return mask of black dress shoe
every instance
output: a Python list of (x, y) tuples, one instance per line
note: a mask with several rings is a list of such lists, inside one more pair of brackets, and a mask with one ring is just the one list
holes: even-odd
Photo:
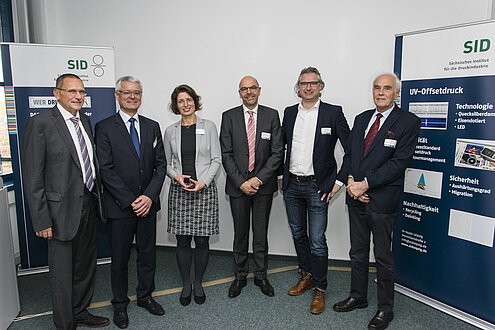
[(150, 298), (143, 300), (138, 300), (137, 305), (146, 309), (152, 314), (155, 315), (160, 315), (158, 316), (164, 315), (165, 312), (161, 305), (154, 300), (154, 299), (150, 297)]
[(393, 319), (393, 311), (387, 312), (381, 311), (377, 311), (376, 315), (374, 316), (368, 325), (368, 329), (373, 330), (379, 330), (386, 329), (389, 325), (389, 324)]
[(261, 288), (262, 293), (270, 297), (273, 297), (274, 295), (274, 289), (267, 279), (266, 278), (264, 279), (254, 279), (254, 284), (259, 287)]
[(81, 319), (77, 319), (77, 326), (94, 328), (103, 327), (104, 327), (110, 324), (110, 322), (108, 318), (94, 315), (87, 312), (84, 318)]
[(194, 298), (195, 302), (200, 305), (204, 303), (206, 299), (206, 295), (204, 294), (201, 296), (197, 296), (195, 293)]
[(126, 310), (114, 310), (114, 314), (113, 321), (116, 326), (122, 329), (124, 329), (128, 327), (129, 321), (128, 317), (127, 312)]
[(228, 294), (229, 298), (234, 298), (238, 296), (241, 292), (243, 287), (245, 287), (247, 284), (247, 280), (245, 279), (241, 279), (243, 280), (234, 280), (231, 285), (229, 289), (229, 293)]
[(353, 310), (359, 308), (359, 309), (368, 307), (368, 303), (366, 300), (362, 299), (357, 299), (350, 297), (348, 297), (348, 298), (342, 301), (338, 302), (333, 305), (333, 310), (337, 312), (348, 312)]

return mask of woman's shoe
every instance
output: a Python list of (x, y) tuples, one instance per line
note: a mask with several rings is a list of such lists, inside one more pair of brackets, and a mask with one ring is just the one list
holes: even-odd
[[(180, 301), (181, 305), (186, 306), (190, 304), (191, 300), (191, 295), (192, 289), (190, 289), (190, 292), (188, 296), (183, 296), (181, 292)], [(196, 297), (195, 298), (196, 300)]]
[(196, 303), (200, 305), (204, 303), (206, 299), (206, 295), (204, 294), (201, 296), (194, 295), (194, 299)]

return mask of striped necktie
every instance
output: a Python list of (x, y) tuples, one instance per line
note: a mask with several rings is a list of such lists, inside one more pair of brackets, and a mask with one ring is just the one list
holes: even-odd
[(87, 147), (80, 127), (78, 118), (76, 117), (69, 118), (74, 125), (75, 129), (78, 139), (80, 147), (82, 157), (84, 165), (85, 176), (86, 180), (86, 186), (89, 191), (92, 191), (94, 184), (94, 178), (92, 169), (91, 162)]
[(255, 139), (256, 141), (255, 132), (254, 111), (247, 111), (250, 117), (248, 118), (247, 132), (249, 151), (249, 165), (248, 169), (250, 173), (254, 170), (255, 160)]

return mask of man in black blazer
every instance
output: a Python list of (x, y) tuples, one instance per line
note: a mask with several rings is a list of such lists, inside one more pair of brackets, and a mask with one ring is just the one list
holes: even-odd
[(297, 284), (290, 288), (288, 294), (294, 296), (302, 295), (307, 289), (314, 288), (310, 312), (314, 314), (319, 314), (323, 312), (325, 307), (324, 294), (327, 284), (328, 250), (325, 234), (327, 226), (328, 202), (340, 187), (336, 182), (337, 165), (334, 155), (334, 151), (337, 140), (346, 148), (349, 128), (341, 107), (325, 103), (320, 100), (321, 92), (325, 85), (321, 78), (319, 71), (314, 66), (302, 69), (294, 89), (301, 99), (301, 103), (285, 108), (282, 126), (283, 143), (286, 147), (285, 162), (279, 171), (283, 178), (279, 183), (283, 191), (288, 220), (292, 233), (298, 260), (300, 278)]
[(166, 172), (166, 161), (160, 128), (157, 122), (137, 114), (142, 98), (142, 86), (139, 80), (130, 76), (124, 76), (117, 81), (115, 95), (120, 107), (119, 112), (112, 116), (97, 123), (95, 129), (96, 143), (100, 161), (104, 191), (104, 212), (108, 220), (108, 227), (112, 251), (111, 278), (113, 296), (112, 303), (114, 307), (114, 323), (121, 328), (126, 328), (128, 324), (127, 306), (130, 302), (127, 296), (128, 286), (128, 265), (133, 239), (136, 238), (138, 285), (136, 289), (138, 306), (146, 308), (153, 315), (164, 315), (164, 310), (152, 297), (156, 264), (156, 214), (160, 209), (160, 195)]
[(268, 264), (267, 258), (268, 252), (267, 232), (268, 228), (268, 221), (274, 193), (277, 189), (276, 174), (277, 169), (282, 159), (282, 141), (279, 116), (276, 110), (258, 104), (258, 100), (261, 90), (257, 80), (249, 75), (240, 80), (239, 94), (244, 104), (224, 112), (222, 118), (220, 137), (222, 156), (222, 162), (227, 175), (225, 191), (229, 195), (234, 224), (234, 235), (233, 250), (235, 279), (229, 289), (229, 297), (233, 298), (239, 295), (246, 284), (246, 277), (248, 273), (248, 250), (250, 219), (252, 223), (254, 262), (254, 283), (261, 288), (262, 293), (270, 297), (274, 296), (274, 290), (266, 277)]
[(349, 253), (351, 261), (351, 292), (348, 298), (333, 305), (333, 310), (340, 312), (347, 312), (357, 308), (364, 308), (368, 306), (367, 298), (370, 233), (373, 233), (374, 252), (376, 261), (377, 275), (378, 311), (368, 325), (368, 329), (385, 329), (393, 318), (394, 286), (394, 262), (391, 248), (392, 234), (402, 191), (405, 170), (412, 160), (420, 128), (420, 118), (409, 112), (401, 109), (393, 102), (400, 94), (400, 80), (393, 74), (382, 74), (373, 81), (373, 97), (376, 108), (363, 112), (355, 118), (354, 125), (349, 138), (349, 146), (346, 152), (341, 170), (338, 175), (340, 181), (347, 182), (347, 203), (349, 212), (351, 249)]
[(48, 239), (48, 257), (52, 297), (53, 319), (56, 329), (74, 329), (78, 326), (101, 327), (109, 324), (108, 318), (92, 315), (87, 310), (90, 304), (94, 290), (97, 252), (96, 233), (96, 210), (98, 206), (100, 190), (98, 167), (91, 127), (89, 118), (80, 111), (83, 105), (86, 92), (80, 78), (73, 74), (64, 74), (58, 77), (53, 93), (58, 103), (53, 109), (44, 111), (28, 120), (23, 138), (22, 163), (24, 190), (28, 200), (33, 227), (38, 237)]

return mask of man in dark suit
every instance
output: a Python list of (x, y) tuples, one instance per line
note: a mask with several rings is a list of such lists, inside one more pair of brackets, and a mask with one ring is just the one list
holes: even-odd
[(347, 203), (349, 212), (351, 249), (349, 253), (351, 261), (351, 292), (348, 298), (333, 305), (333, 310), (340, 312), (347, 312), (357, 308), (364, 308), (368, 306), (367, 298), (370, 233), (373, 233), (374, 252), (376, 261), (377, 275), (378, 311), (368, 325), (368, 329), (385, 329), (393, 318), (394, 286), (394, 262), (391, 247), (392, 234), (402, 191), (404, 174), (413, 157), (420, 128), (420, 119), (412, 113), (400, 109), (394, 102), (400, 92), (400, 80), (393, 74), (382, 74), (373, 81), (373, 97), (376, 108), (363, 112), (355, 118), (354, 125), (349, 138), (349, 144), (338, 179), (347, 182)]
[(239, 94), (244, 104), (224, 112), (222, 116), (220, 139), (223, 165), (227, 175), (225, 191), (229, 195), (234, 224), (234, 235), (233, 250), (235, 279), (229, 289), (229, 297), (233, 298), (239, 295), (246, 284), (246, 277), (248, 273), (248, 248), (250, 224), (252, 220), (254, 264), (254, 284), (260, 287), (262, 293), (270, 297), (274, 296), (274, 290), (266, 277), (268, 264), (268, 244), (267, 240), (268, 222), (274, 193), (277, 189), (276, 174), (277, 169), (282, 159), (282, 141), (279, 116), (276, 110), (258, 104), (258, 100), (261, 90), (257, 80), (250, 76), (246, 76), (239, 82)]
[(294, 296), (302, 295), (307, 289), (314, 288), (310, 312), (314, 314), (323, 313), (325, 306), (324, 293), (327, 287), (328, 250), (325, 234), (327, 226), (328, 202), (340, 187), (336, 182), (337, 165), (334, 155), (334, 151), (337, 140), (346, 148), (349, 128), (341, 107), (325, 103), (320, 101), (321, 91), (325, 85), (317, 69), (311, 66), (302, 70), (294, 89), (301, 99), (301, 103), (285, 108), (282, 126), (283, 141), (286, 148), (285, 162), (281, 167), (280, 173), (284, 178), (278, 182), (283, 192), (288, 220), (292, 233), (298, 260), (300, 278), (297, 284), (290, 288), (288, 294)]
[(127, 296), (128, 286), (128, 264), (134, 235), (136, 240), (138, 284), (136, 289), (138, 306), (146, 308), (153, 315), (164, 315), (164, 309), (152, 297), (156, 264), (156, 214), (160, 209), (160, 195), (166, 172), (166, 163), (160, 127), (157, 122), (137, 114), (142, 98), (142, 87), (140, 81), (130, 76), (124, 76), (117, 81), (115, 95), (120, 107), (119, 112), (112, 116), (97, 123), (95, 129), (96, 143), (100, 160), (104, 193), (104, 212), (108, 220), (108, 227), (112, 251), (111, 278), (113, 296), (112, 303), (114, 310), (114, 323), (121, 328), (126, 328), (128, 324), (127, 306), (130, 302)]
[(90, 314), (87, 310), (90, 304), (94, 290), (97, 252), (96, 247), (96, 199), (100, 192), (97, 172), (98, 168), (93, 137), (89, 118), (79, 111), (83, 105), (86, 92), (82, 82), (78, 76), (73, 74), (64, 74), (58, 78), (53, 92), (58, 103), (52, 110), (44, 111), (28, 120), (23, 138), (22, 159), (24, 190), (28, 200), (33, 227), (38, 237), (48, 239), (48, 257), (52, 297), (53, 319), (56, 329), (74, 329), (78, 326), (101, 327), (109, 324), (109, 319)]

